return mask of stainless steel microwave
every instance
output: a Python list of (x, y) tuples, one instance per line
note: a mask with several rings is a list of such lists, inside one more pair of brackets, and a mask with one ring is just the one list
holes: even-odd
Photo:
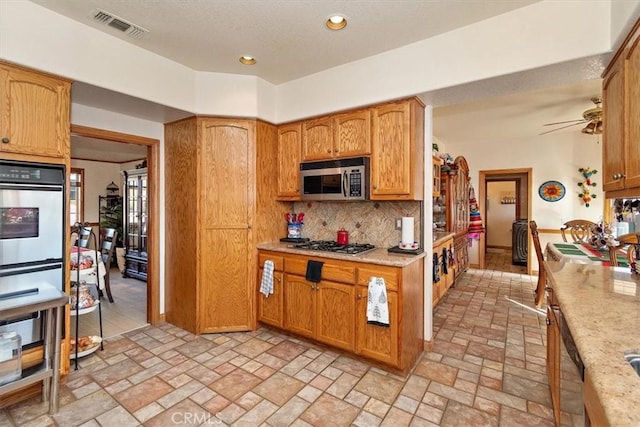
[(369, 200), (369, 158), (365, 157), (356, 158), (300, 163), (300, 176), (302, 193), (301, 200), (340, 201)]

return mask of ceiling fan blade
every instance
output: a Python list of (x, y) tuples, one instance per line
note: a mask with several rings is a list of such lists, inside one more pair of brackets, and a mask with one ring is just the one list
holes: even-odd
[(585, 121), (581, 121), (581, 122), (568, 125), (558, 128), (551, 130), (538, 134), (539, 135), (544, 135), (553, 132), (563, 129), (573, 126), (585, 123), (588, 123)]
[(559, 122), (543, 124), (543, 126), (547, 126), (554, 125), (562, 124), (576, 122), (580, 122), (584, 123), (588, 122), (588, 120), (582, 119), (575, 119), (577, 120), (572, 120)]

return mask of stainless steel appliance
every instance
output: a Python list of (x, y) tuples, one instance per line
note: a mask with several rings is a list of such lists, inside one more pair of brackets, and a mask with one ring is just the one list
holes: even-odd
[[(25, 301), (54, 290), (64, 291), (64, 233), (65, 221), (64, 206), (65, 172), (63, 166), (9, 161), (0, 161), (0, 301), (5, 308), (21, 305)], [(42, 341), (43, 321), (40, 312), (35, 312), (14, 318), (0, 319), (0, 332), (16, 331), (21, 335), (23, 348), (38, 344)]]
[(340, 244), (335, 241), (310, 241), (308, 242), (300, 243), (293, 245), (294, 248), (318, 251), (331, 252), (343, 254), (356, 255), (376, 249), (375, 245), (364, 243), (365, 244), (360, 243)]
[(334, 200), (338, 201), (363, 200), (369, 200), (369, 159), (364, 157), (357, 158), (300, 163), (301, 196), (302, 200), (316, 200), (323, 201)]

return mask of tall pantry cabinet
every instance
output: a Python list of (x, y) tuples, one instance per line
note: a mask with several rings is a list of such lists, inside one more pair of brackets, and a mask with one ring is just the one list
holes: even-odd
[(256, 120), (243, 120), (197, 117), (192, 117), (165, 125), (166, 247), (165, 262), (166, 320), (195, 334), (251, 330), (256, 327), (255, 308), (257, 292), (255, 286), (257, 259), (256, 242), (279, 239), (282, 226), (281, 215), (286, 209), (276, 202), (277, 180), (277, 130), (275, 126)]

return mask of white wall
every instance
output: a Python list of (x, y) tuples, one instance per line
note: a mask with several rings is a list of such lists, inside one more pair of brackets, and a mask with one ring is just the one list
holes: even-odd
[(113, 182), (120, 187), (120, 195), (123, 194), (121, 169), (120, 164), (80, 160), (71, 160), (71, 167), (84, 169), (84, 222), (99, 222), (99, 201), (98, 196), (102, 196), (106, 195), (106, 186)]
[(515, 219), (516, 204), (503, 204), (501, 198), (502, 193), (511, 193), (515, 195), (516, 187), (515, 182), (511, 181), (505, 181), (503, 182), (488, 182), (486, 196), (487, 196), (486, 215), (486, 245), (500, 247), (512, 247), (512, 224)]
[[(532, 168), (532, 219), (536, 221), (539, 228), (558, 229), (567, 219), (580, 218), (597, 221), (603, 215), (603, 201), (601, 169), (602, 165), (602, 146), (596, 137), (583, 134), (575, 130), (564, 130), (545, 135), (544, 139), (535, 134), (522, 139), (506, 141), (491, 139), (495, 136), (478, 133), (472, 138), (462, 141), (443, 141), (448, 152), (454, 156), (463, 154), (469, 163), (471, 183), (478, 190), (479, 172), (500, 169)], [(584, 206), (578, 196), (579, 190), (578, 183), (582, 178), (578, 171), (579, 167), (589, 167), (600, 171), (593, 180), (599, 185), (592, 191), (597, 195), (588, 208)], [(547, 180), (555, 180), (563, 183), (566, 189), (566, 197), (556, 202), (547, 202), (538, 197), (538, 187)], [(478, 245), (470, 247), (470, 259), (478, 259)], [(530, 262), (535, 258), (535, 254), (529, 254)]]
[[(109, 130), (134, 135), (157, 139), (160, 141), (160, 181), (159, 186), (160, 198), (159, 203), (160, 209), (159, 228), (161, 241), (159, 247), (160, 256), (159, 271), (160, 305), (160, 313), (164, 313), (164, 299), (165, 277), (164, 272), (165, 264), (164, 259), (165, 253), (164, 242), (164, 212), (165, 200), (164, 193), (165, 189), (164, 172), (164, 124), (135, 118), (112, 112), (76, 104), (72, 104), (71, 113), (71, 124), (80, 125)], [(121, 170), (120, 165), (117, 165), (118, 170)], [(123, 167), (128, 168), (127, 164)]]
[[(479, 80), (600, 54), (611, 48), (610, 2), (606, 0), (591, 0), (586, 8), (584, 2), (545, 0), (475, 24), (368, 58), (340, 66), (275, 87), (257, 77), (195, 71), (60, 15), (29, 1), (0, 1), (0, 58), (168, 106), (202, 114), (258, 117), (278, 123), (400, 97), (409, 96)], [(622, 9), (616, 15), (621, 22), (628, 9)]]

